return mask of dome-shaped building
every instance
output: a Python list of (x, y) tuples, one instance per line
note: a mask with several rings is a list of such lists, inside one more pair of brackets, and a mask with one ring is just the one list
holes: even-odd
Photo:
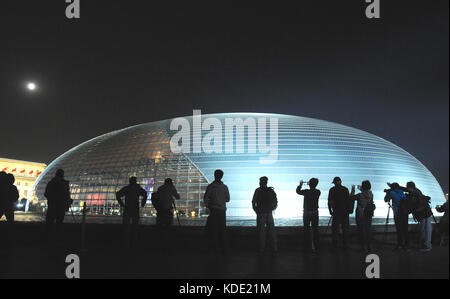
[[(181, 200), (176, 202), (179, 209), (188, 216), (202, 216), (207, 214), (202, 201), (207, 184), (213, 180), (214, 169), (222, 169), (225, 174), (223, 180), (229, 187), (231, 200), (228, 206), (228, 217), (255, 217), (251, 205), (254, 190), (258, 187), (259, 177), (268, 176), (270, 185), (275, 188), (279, 202), (275, 217), (282, 218), (302, 216), (303, 198), (294, 192), (300, 179), (307, 180), (313, 176), (320, 180), (318, 187), (322, 192), (320, 200), (320, 216), (328, 216), (327, 199), (333, 177), (340, 176), (344, 185), (350, 189), (352, 184), (357, 185), (367, 179), (371, 181), (377, 207), (376, 215), (385, 216), (387, 212), (383, 189), (387, 188), (386, 182), (397, 182), (404, 186), (409, 181), (414, 181), (419, 189), (432, 198), (433, 206), (445, 200), (442, 189), (428, 169), (406, 151), (375, 135), (343, 125), (315, 119), (288, 115), (253, 113), (232, 113), (199, 115), (153, 122), (134, 126), (102, 135), (76, 146), (53, 161), (40, 176), (35, 185), (35, 191), (39, 200), (45, 200), (43, 195), (46, 185), (58, 168), (64, 169), (66, 178), (70, 181), (71, 191), (75, 209), (84, 201), (90, 208), (90, 213), (112, 215), (119, 212), (114, 193), (128, 182), (129, 176), (136, 176), (139, 182), (149, 193), (161, 185), (166, 177), (172, 178), (181, 196)], [(149, 200), (146, 214), (150, 214), (151, 205)]]

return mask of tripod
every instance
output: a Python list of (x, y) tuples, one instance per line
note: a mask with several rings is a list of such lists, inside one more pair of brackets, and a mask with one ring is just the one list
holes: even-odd
[(83, 206), (82, 213), (81, 232), (81, 250), (82, 252), (86, 252), (87, 251), (86, 246), (86, 237), (85, 239), (86, 233), (86, 214), (88, 210), (87, 206), (86, 208), (86, 203), (84, 203)]
[(388, 203), (388, 211), (385, 224), (384, 237), (384, 242), (386, 242), (388, 229), (389, 220), (390, 216), (390, 212), (392, 207), (390, 203)]
[(73, 221), (73, 223), (76, 223), (76, 219), (74, 214), (72, 206), (71, 205), (70, 209)]
[(432, 216), (435, 223), (437, 226), (439, 224), (436, 219), (433, 212), (432, 211)]
[(180, 222), (179, 217), (178, 211), (175, 204), (175, 202), (173, 199), (172, 203), (175, 210), (176, 215), (179, 226), (181, 226)]

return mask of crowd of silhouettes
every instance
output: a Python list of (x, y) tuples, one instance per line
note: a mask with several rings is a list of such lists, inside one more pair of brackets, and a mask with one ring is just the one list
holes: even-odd
[[(350, 192), (343, 184), (340, 177), (335, 177), (332, 182), (333, 186), (328, 193), (328, 203), (332, 232), (332, 245), (334, 249), (339, 249), (339, 237), (341, 229), (343, 249), (347, 249), (349, 244), (349, 216), (355, 212), (355, 217), (362, 251), (372, 251), (372, 219), (376, 208), (370, 182), (366, 180), (356, 187), (352, 184)], [(429, 197), (422, 194), (413, 182), (408, 182), (405, 188), (396, 183), (387, 183), (390, 188), (383, 190), (386, 194), (384, 200), (392, 208), (397, 236), (397, 245), (395, 249), (409, 250), (408, 220), (411, 214), (419, 224), (421, 251), (431, 251), (432, 225), (433, 216)], [(207, 186), (203, 200), (205, 206), (209, 211), (206, 227), (212, 249), (219, 254), (227, 255), (226, 235), (226, 216), (227, 204), (230, 200), (229, 188), (221, 181), (225, 173), (219, 169), (214, 172), (214, 181)], [(274, 253), (278, 251), (277, 238), (273, 214), (278, 205), (278, 199), (273, 187), (268, 187), (268, 177), (264, 176), (259, 179), (259, 187), (255, 190), (252, 201), (252, 207), (256, 214), (258, 249), (261, 254), (269, 249)], [(319, 218), (319, 199), (322, 192), (318, 189), (319, 179), (312, 178), (307, 182), (301, 180), (295, 192), (303, 197), (304, 250), (316, 253), (320, 247)], [(129, 184), (116, 193), (116, 198), (123, 211), (124, 240), (131, 246), (135, 243), (140, 219), (140, 207), (145, 207), (147, 200), (147, 192), (137, 182), (137, 177), (129, 177)], [(69, 181), (64, 179), (64, 171), (59, 168), (46, 187), (44, 195), (47, 199), (46, 228), (50, 231), (59, 228), (66, 214), (73, 202), (70, 193)], [(160, 234), (159, 239), (163, 244), (167, 238), (169, 228), (173, 225), (174, 212), (178, 213), (175, 203), (180, 197), (171, 178), (166, 178), (163, 184), (150, 197), (157, 214), (156, 225)], [(14, 176), (0, 171), (0, 219), (4, 214), (9, 224), (14, 224), (14, 206), (20, 195), (14, 183)], [(437, 212), (444, 213), (438, 227), (441, 234), (448, 237), (448, 200), (441, 206), (436, 206)], [(304, 185), (308, 185), (309, 189), (303, 189)]]

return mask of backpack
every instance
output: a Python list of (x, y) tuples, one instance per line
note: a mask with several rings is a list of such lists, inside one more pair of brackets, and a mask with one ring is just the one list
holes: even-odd
[(417, 205), (416, 203), (416, 208), (412, 211), (413, 217), (417, 222), (419, 222), (433, 215), (429, 204), (431, 199), (430, 197), (426, 196), (422, 196), (422, 198), (418, 200)]
[(406, 193), (404, 198), (400, 201), (399, 210), (401, 213), (405, 214), (409, 214), (413, 213), (417, 206), (417, 201), (410, 193)]
[(376, 205), (374, 203), (373, 198), (367, 205), (364, 210), (364, 217), (367, 218), (372, 218), (374, 214), (375, 208), (376, 210)]
[(160, 200), (160, 194), (157, 192), (152, 192), (151, 197), (151, 201), (153, 206), (158, 213), (160, 209), (161, 198)]
[(260, 191), (257, 201), (257, 208), (258, 212), (266, 212), (275, 210), (277, 207), (277, 199), (276, 194), (271, 186), (267, 188), (261, 188)]

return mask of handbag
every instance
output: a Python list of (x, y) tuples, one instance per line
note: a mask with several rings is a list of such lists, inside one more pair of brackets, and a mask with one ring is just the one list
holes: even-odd
[(364, 215), (366, 218), (370, 218), (373, 217), (374, 213), (374, 212), (376, 209), (376, 205), (374, 203), (373, 198), (367, 205), (364, 210)]

